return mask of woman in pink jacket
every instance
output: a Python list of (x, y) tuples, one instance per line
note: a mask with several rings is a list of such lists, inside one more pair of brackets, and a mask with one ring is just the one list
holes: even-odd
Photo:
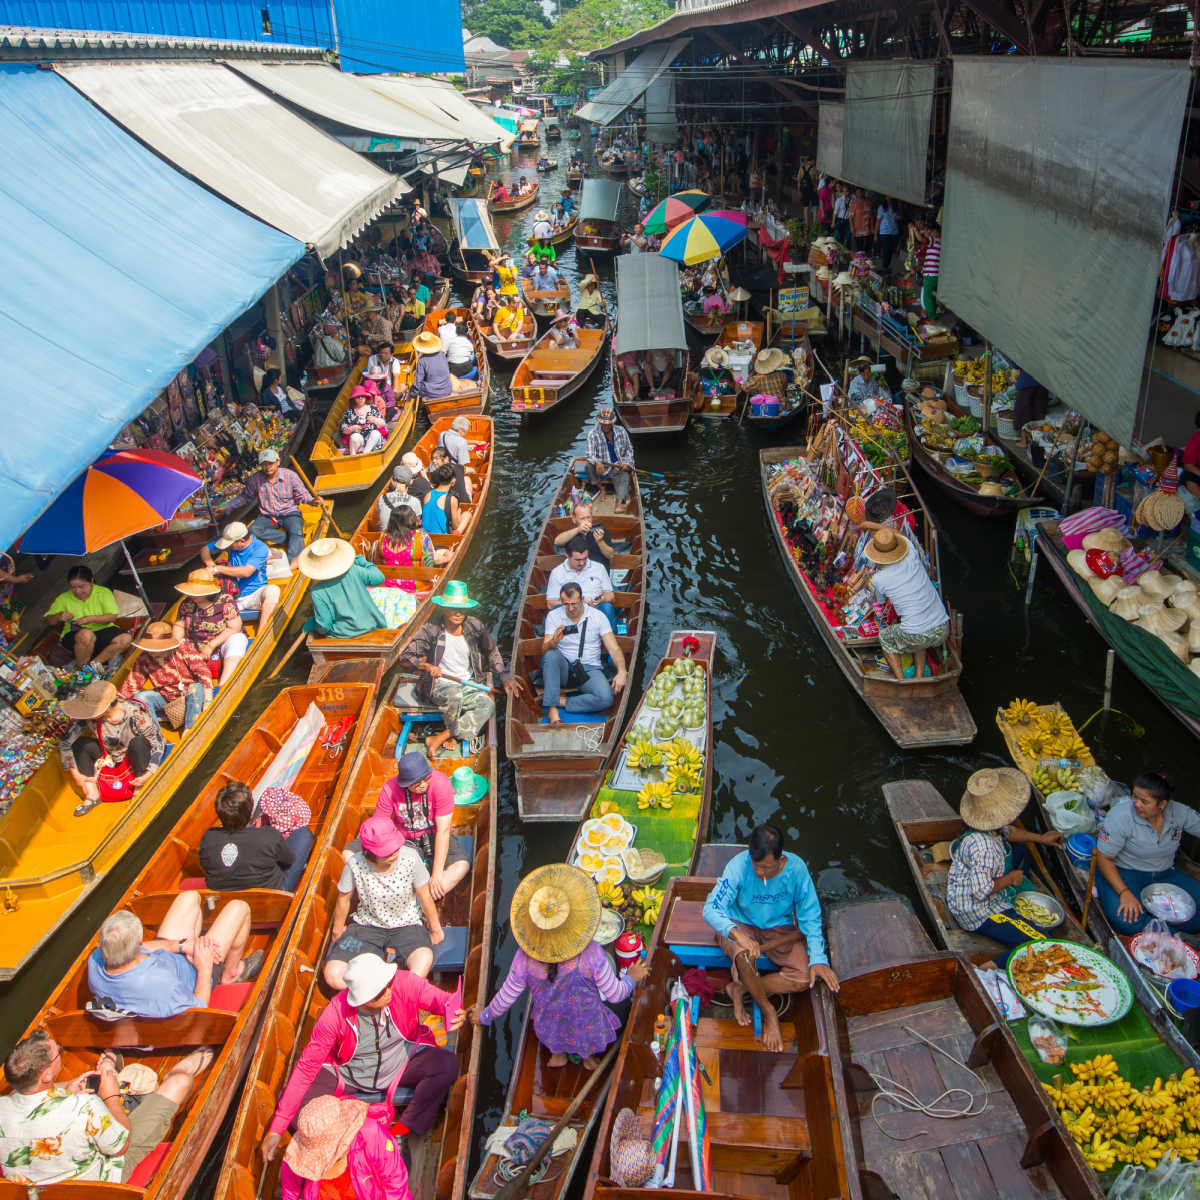
[(448, 1032), (460, 1028), (465, 1017), (459, 993), (448, 993), (373, 954), (360, 954), (347, 963), (344, 989), (332, 998), (316, 1021), (310, 1042), (302, 1051), (283, 1090), (261, 1149), (267, 1162), (275, 1156), (283, 1133), (306, 1103), (320, 1096), (352, 1097), (368, 1103), (371, 1115), (390, 1125), (396, 1089), (411, 1089), (413, 1093), (391, 1128), (394, 1135), (424, 1134), (431, 1128), (458, 1073), (458, 1060), (452, 1051), (438, 1047), (430, 1031), (420, 1020), (421, 1010), (442, 1015)]

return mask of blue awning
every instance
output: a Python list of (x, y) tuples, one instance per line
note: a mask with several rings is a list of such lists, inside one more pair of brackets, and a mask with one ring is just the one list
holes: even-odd
[(0, 548), (7, 547), (220, 330), (253, 304), (304, 252), (304, 244), (249, 217), (186, 178), (124, 132), (54, 72), (23, 65), (0, 65), (0, 142), (6, 149), (0, 182), (0, 400)]

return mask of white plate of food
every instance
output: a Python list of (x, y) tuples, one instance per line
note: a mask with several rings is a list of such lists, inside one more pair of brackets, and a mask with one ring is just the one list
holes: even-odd
[(1038, 1014), (1070, 1025), (1083, 1026), (1103, 1026), (1119, 1020), (1129, 1011), (1133, 997), (1128, 980), (1116, 966), (1098, 952), (1072, 942), (1046, 939), (1024, 943), (1013, 950), (1007, 962), (1008, 979), (1024, 1004)]

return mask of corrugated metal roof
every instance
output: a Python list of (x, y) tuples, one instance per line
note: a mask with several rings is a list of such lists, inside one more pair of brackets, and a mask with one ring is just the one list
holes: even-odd
[(321, 48), (300, 45), (126, 33), (0, 25), (0, 56), (10, 60), (44, 57), (47, 52), (70, 56), (82, 52), (102, 51), (111, 56), (161, 57), (228, 56), (250, 55), (259, 58), (292, 58), (321, 59), (328, 52)]

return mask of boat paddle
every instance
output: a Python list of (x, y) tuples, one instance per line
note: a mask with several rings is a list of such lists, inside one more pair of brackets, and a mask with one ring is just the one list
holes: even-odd
[(1090, 860), (1082, 917), (1083, 927), (1086, 931), (1086, 924), (1093, 893), (1098, 851), (1094, 848)]
[(602, 1078), (606, 1078), (619, 1047), (619, 1040), (609, 1049), (588, 1080), (571, 1102), (553, 1129), (549, 1132), (532, 1158), (522, 1171), (495, 1194), (492, 1200), (521, 1200), (526, 1195), (527, 1187), (532, 1176), (552, 1149), (555, 1140), (566, 1127), (582, 1103), (591, 1093)]
[(310, 493), (314, 496), (319, 507), (326, 513), (329, 523), (339, 538), (349, 541), (334, 520), (332, 503), (321, 498), (308, 479), (294, 454), (290, 459), (292, 465)]

